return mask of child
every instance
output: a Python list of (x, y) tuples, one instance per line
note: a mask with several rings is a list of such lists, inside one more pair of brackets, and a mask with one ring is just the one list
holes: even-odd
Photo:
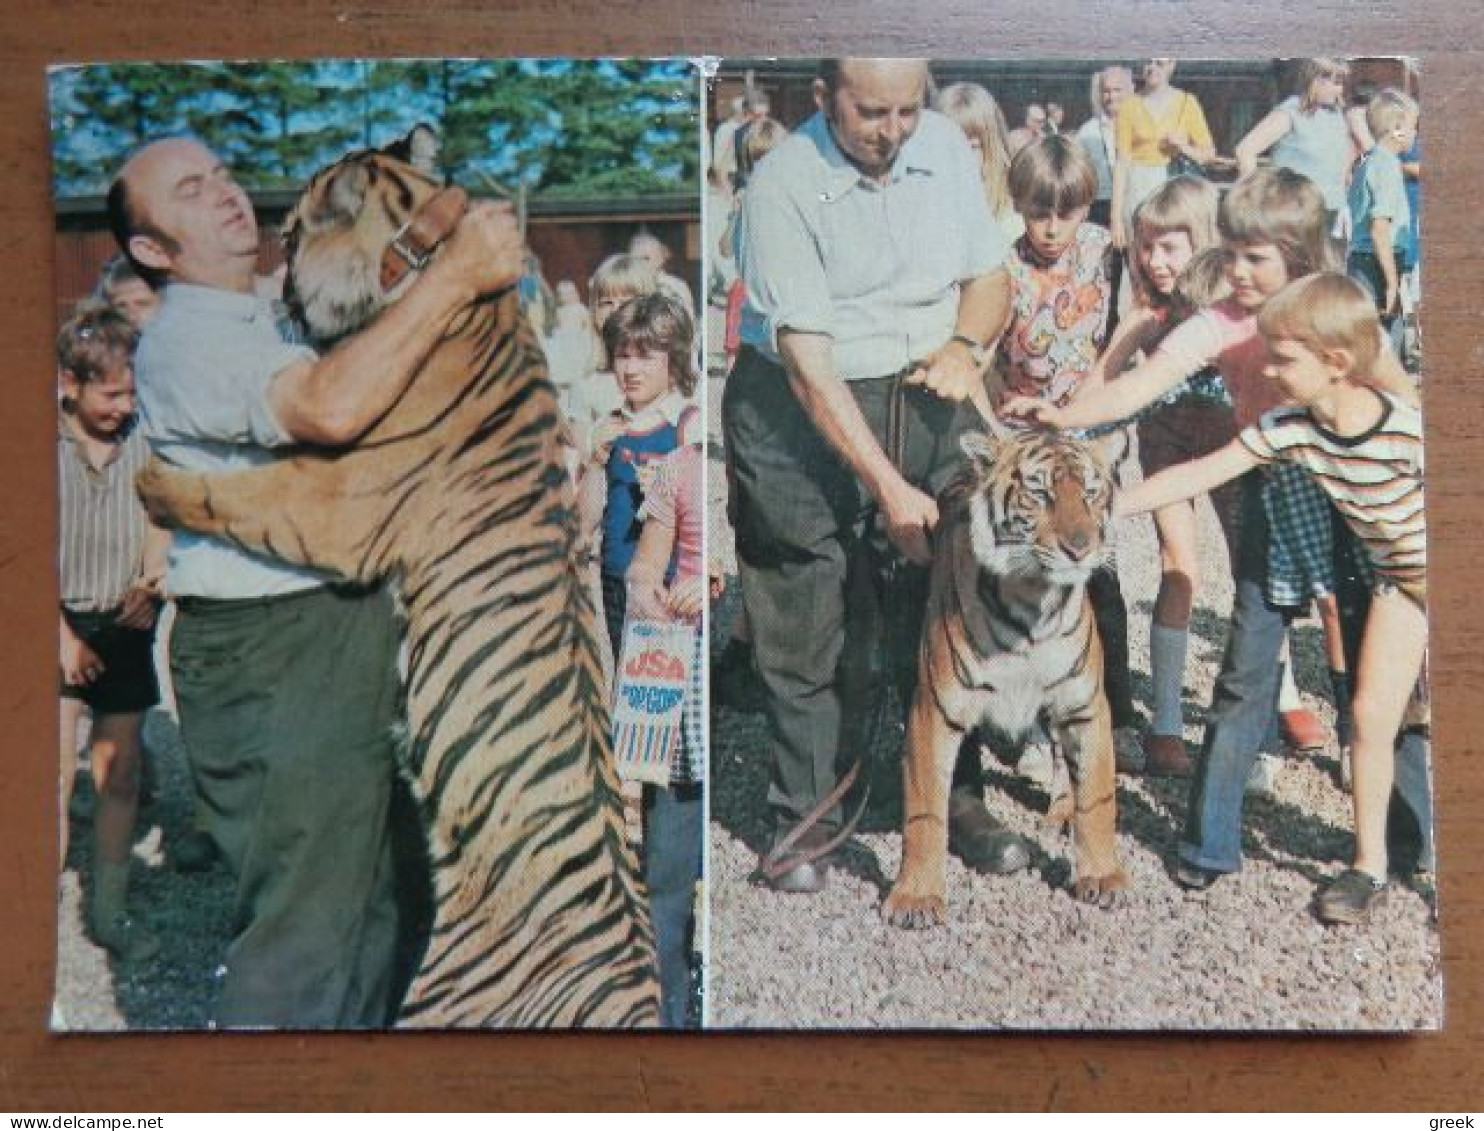
[(138, 332), (157, 314), (161, 299), (158, 292), (138, 274), (131, 262), (121, 253), (111, 258), (101, 270), (95, 293), (96, 297), (125, 316)]
[[(1116, 377), (1136, 353), (1151, 350), (1185, 319), (1230, 294), (1216, 228), (1217, 190), (1205, 179), (1180, 175), (1165, 183), (1134, 210), (1130, 274), (1141, 306), (1121, 324), (1085, 384), (1083, 393), (1102, 384), (1104, 373)], [(1187, 502), (1160, 509), (1154, 516), (1161, 557), (1161, 579), (1153, 611), (1150, 641), (1152, 692), (1150, 732), (1145, 741), (1142, 771), (1153, 776), (1189, 776), (1194, 770), (1184, 743), (1181, 696), (1188, 645), (1188, 630), (1199, 571), (1194, 507)], [(1231, 402), (1219, 373), (1209, 366), (1185, 380), (1138, 415), (1138, 455), (1145, 476), (1216, 450), (1236, 434)], [(1234, 492), (1227, 488), (1212, 498), (1230, 547), (1236, 506)]]
[(1348, 201), (1353, 223), (1353, 236), (1346, 271), (1372, 295), (1383, 322), (1388, 328), (1399, 311), (1400, 279), (1407, 269), (1406, 252), (1412, 216), (1400, 157), (1417, 141), (1418, 105), (1404, 93), (1386, 88), (1369, 101), (1366, 111), (1367, 123), (1375, 142), (1353, 174)]
[(656, 938), (662, 996), (662, 1024), (676, 1029), (687, 1025), (690, 990), (690, 932), (696, 885), (701, 875), (703, 816), (702, 790), (706, 775), (704, 660), (702, 612), (708, 583), (703, 556), (704, 508), (704, 453), (699, 443), (689, 441), (661, 461), (650, 484), (641, 513), (643, 528), (628, 577), (630, 616), (683, 622), (692, 626), (692, 666), (690, 684), (684, 700), (681, 752), (672, 768), (669, 787), (645, 786), (644, 868)]
[(1356, 282), (1334, 273), (1301, 278), (1263, 305), (1257, 326), (1270, 356), (1262, 372), (1293, 405), (1268, 411), (1223, 449), (1190, 464), (1163, 472), (1126, 493), (1115, 507), (1119, 515), (1134, 514), (1198, 494), (1269, 463), (1286, 462), (1301, 467), (1318, 482), (1365, 547), (1377, 578), (1361, 648), (1355, 709), (1354, 800), (1357, 845), (1354, 865), (1327, 887), (1317, 901), (1318, 916), (1326, 923), (1362, 923), (1383, 896), (1388, 868), (1386, 826), (1394, 773), (1394, 746), (1423, 664), (1427, 634), (1421, 421), (1417, 408), (1387, 392), (1374, 373), (1383, 342), (1373, 302)]
[[(1104, 339), (1109, 310), (1111, 241), (1108, 231), (1085, 220), (1097, 190), (1096, 171), (1082, 147), (1072, 138), (1056, 134), (1028, 144), (1010, 163), (1009, 186), (1015, 209), (1024, 219), (1025, 233), (1014, 242), (1008, 265), (1012, 291), (1010, 320), (1001, 337), (994, 366), (995, 382), (1011, 395), (1031, 397), (1052, 405), (1066, 405), (1094, 367)], [(1104, 684), (1113, 718), (1115, 747), (1127, 761), (1138, 742), (1129, 678), (1126, 613), (1115, 567), (1110, 564), (1094, 572), (1088, 588), (1104, 649)], [(1041, 748), (1033, 746), (1022, 772), (1043, 778), (1050, 765)]]
[(627, 254), (611, 255), (601, 263), (588, 284), (592, 315), (594, 353), (586, 376), (577, 380), (566, 394), (565, 407), (580, 453), (585, 457), (593, 453), (592, 430), (595, 425), (621, 407), (622, 400), (603, 346), (603, 328), (610, 316), (629, 299), (654, 293), (659, 287), (657, 271), (646, 261)]
[[(124, 962), (143, 961), (158, 951), (158, 942), (127, 914), (126, 889), (137, 808), (144, 711), (160, 702), (151, 649), (168, 537), (151, 527), (134, 492), (134, 476), (149, 458), (143, 436), (133, 430), (136, 404), (132, 357), (138, 334), (126, 316), (103, 305), (85, 304), (64, 324), (57, 340), (62, 407), (58, 444), (60, 496), (60, 582), (61, 752), (63, 797), (71, 786), (75, 772), (77, 731), (84, 705), (92, 711), (91, 763), (98, 799), (94, 821), (94, 873), (86, 919), (89, 937)], [(66, 818), (63, 814), (63, 858), (66, 854)]]
[[(657, 291), (625, 302), (603, 325), (603, 339), (612, 363), (623, 406), (600, 421), (592, 431), (592, 455), (583, 477), (582, 492), (590, 497), (602, 486), (600, 567), (603, 607), (614, 657), (619, 656), (627, 601), (626, 577), (638, 545), (645, 485), (660, 460), (679, 447), (698, 439), (698, 410), (687, 401), (698, 382), (692, 359), (693, 323), (679, 302)], [(589, 505), (583, 509), (590, 520), (595, 508)]]
[[(1258, 310), (1293, 279), (1324, 267), (1330, 258), (1323, 195), (1307, 178), (1284, 168), (1262, 168), (1237, 184), (1223, 198), (1217, 216), (1233, 295), (1182, 323), (1145, 363), (1062, 409), (1031, 399), (1009, 403), (1001, 410), (1063, 428), (1086, 428), (1128, 417), (1206, 366), (1216, 365), (1231, 396), (1238, 427), (1249, 427), (1282, 401), (1284, 393), (1261, 375), (1268, 355), (1255, 327)], [(1305, 474), (1289, 467), (1287, 475), (1248, 474), (1240, 479), (1241, 535), (1234, 553), (1232, 630), (1215, 691), (1201, 757), (1201, 772), (1195, 776), (1176, 878), (1185, 887), (1203, 889), (1240, 867), (1243, 790), (1276, 708), (1287, 613), (1267, 599), (1269, 524), (1266, 502), (1316, 490)], [(1393, 356), (1383, 351), (1377, 360), (1374, 378), (1401, 399), (1412, 399), (1410, 383)], [(1320, 532), (1326, 552), (1331, 543), (1327, 517)]]

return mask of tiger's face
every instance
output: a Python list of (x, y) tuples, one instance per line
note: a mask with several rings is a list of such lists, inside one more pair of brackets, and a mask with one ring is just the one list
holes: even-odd
[(1107, 529), (1112, 510), (1114, 480), (1109, 459), (1118, 457), (1094, 444), (1061, 433), (1025, 432), (996, 439), (981, 433), (971, 433), (962, 440), (972, 478), (969, 508), (973, 553), (983, 569), (998, 576), (1041, 579), (1057, 585), (1083, 584), (1108, 557)]
[(380, 279), (381, 255), (417, 210), (442, 187), (434, 173), (438, 142), (430, 127), (419, 125), (404, 138), (383, 149), (355, 151), (315, 176), (286, 220), (282, 231), (287, 267), (284, 296), (292, 316), (316, 344), (329, 344), (363, 327), (396, 295), (383, 294)]

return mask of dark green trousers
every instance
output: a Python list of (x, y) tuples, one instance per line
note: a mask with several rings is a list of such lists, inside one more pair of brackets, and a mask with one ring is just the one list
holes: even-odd
[[(792, 392), (783, 368), (744, 348), (728, 380), (723, 403), (723, 420), (742, 597), (754, 641), (754, 656), (765, 688), (774, 756), (769, 800), (781, 821), (797, 820), (826, 796), (872, 738), (868, 722), (889, 678), (906, 705), (914, 692), (928, 572), (904, 560), (890, 547), (874, 504), (847, 465), (833, 453)], [(980, 426), (975, 410), (908, 387), (894, 394), (895, 378), (848, 383), (874, 435), (911, 483), (935, 497), (962, 461), (961, 435)], [(977, 761), (961, 757), (955, 783), (983, 790)], [(839, 823), (838, 805), (822, 823)]]
[(389, 1023), (398, 922), (388, 815), (394, 772), (393, 724), (399, 718), (398, 635), (390, 596), (381, 592), (347, 595), (321, 588), (285, 597), (234, 601), (182, 600), (171, 648), (171, 663), (186, 750), (201, 799), (204, 828), (221, 848), (237, 882), (234, 926), (214, 1021), (222, 1027), (378, 1027)]

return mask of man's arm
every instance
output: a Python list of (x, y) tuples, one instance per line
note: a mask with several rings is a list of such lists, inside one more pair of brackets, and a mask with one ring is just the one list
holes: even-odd
[(843, 458), (887, 517), (889, 538), (909, 557), (924, 564), (931, 559), (927, 535), (937, 523), (938, 513), (935, 501), (908, 483), (893, 465), (873, 435), (856, 402), (834, 367), (832, 341), (828, 336), (785, 331), (778, 333), (779, 351), (792, 388), (808, 416), (835, 452)]
[(320, 359), (294, 364), (276, 375), (269, 388), (269, 403), (279, 423), (296, 442), (330, 446), (347, 445), (361, 436), (391, 408), (444, 333), (452, 317), (482, 295), (516, 283), (522, 271), (522, 242), (513, 211), (506, 204), (482, 203), (470, 209), (441, 253), (405, 296), (385, 310), (374, 323)]
[(953, 338), (927, 358), (907, 379), (907, 383), (922, 386), (944, 399), (958, 402), (972, 397), (983, 385), (982, 370), (975, 363), (969, 347), (955, 338), (967, 338), (989, 347), (1002, 333), (1010, 318), (1010, 284), (1008, 272), (1002, 267), (965, 283), (961, 288)]

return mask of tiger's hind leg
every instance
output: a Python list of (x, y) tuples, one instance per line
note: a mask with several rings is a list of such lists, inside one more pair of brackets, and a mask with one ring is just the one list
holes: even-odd
[(239, 472), (208, 474), (175, 468), (153, 458), (139, 474), (135, 485), (152, 519), (161, 526), (219, 537), (249, 552), (267, 554), (290, 563), (330, 571), (352, 580), (371, 582), (389, 570), (390, 520), (401, 509), (388, 475), (376, 462), (386, 460), (384, 454), (354, 452), (337, 456), (304, 455)]
[(909, 721), (904, 769), (904, 822), (902, 863), (894, 887), (884, 904), (882, 914), (893, 926), (916, 929), (941, 925), (946, 919), (946, 901), (949, 795), (954, 761), (963, 733), (953, 728), (940, 710), (925, 673), (915, 696)]
[(1111, 908), (1130, 883), (1120, 861), (1116, 833), (1116, 789), (1111, 717), (1106, 699), (1100, 688), (1087, 710), (1090, 715), (1057, 725), (1057, 735), (1062, 746), (1073, 789), (1076, 878), (1073, 891), (1078, 900)]

